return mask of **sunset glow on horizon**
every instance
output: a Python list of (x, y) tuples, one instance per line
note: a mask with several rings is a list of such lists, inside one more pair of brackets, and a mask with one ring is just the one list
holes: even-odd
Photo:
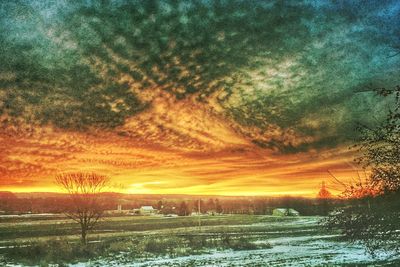
[(114, 191), (135, 194), (173, 194), (251, 196), (292, 196), (315, 197), (323, 180), (331, 192), (338, 195), (343, 189), (334, 182), (331, 174), (343, 181), (351, 181), (362, 168), (354, 163), (357, 150), (350, 148), (358, 137), (357, 124), (374, 125), (385, 116), (388, 104), (371, 91), (375, 88), (392, 86), (398, 82), (400, 57), (393, 57), (399, 34), (390, 27), (400, 8), (397, 1), (367, 4), (326, 1), (242, 1), (112, 1), (102, 4), (92, 1), (77, 3), (62, 1), (50, 4), (44, 0), (6, 2), (0, 4), (0, 107), (0, 191), (27, 192), (60, 192), (54, 183), (55, 176), (62, 172), (94, 172), (110, 176)]
[[(334, 189), (340, 190), (329, 175), (328, 170), (345, 181), (350, 177), (356, 175), (356, 167), (352, 166), (352, 153), (345, 147), (341, 149), (326, 149), (322, 155), (318, 152), (299, 153), (292, 155), (279, 155), (251, 144), (229, 144), (222, 148), (224, 136), (221, 136), (217, 148), (204, 144), (204, 149), (194, 149), (180, 148), (175, 145), (168, 148), (158, 144), (148, 144), (143, 140), (120, 136), (112, 132), (92, 134), (69, 132), (45, 128), (41, 128), (36, 137), (21, 137), (8, 143), (5, 138), (1, 139), (2, 146), (13, 154), (13, 162), (19, 162), (19, 167), (14, 169), (10, 165), (1, 185), (1, 189), (16, 192), (61, 192), (54, 183), (55, 174), (63, 172), (96, 172), (107, 175), (111, 178), (112, 187), (109, 191), (137, 194), (185, 194), (246, 196), (244, 195), (276, 196), (289, 195), (314, 197), (319, 188), (321, 181), (325, 181), (332, 185)], [(198, 140), (192, 139), (193, 144)]]

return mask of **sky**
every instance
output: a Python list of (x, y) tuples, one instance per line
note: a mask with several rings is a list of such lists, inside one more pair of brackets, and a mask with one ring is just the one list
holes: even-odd
[(333, 182), (330, 173), (344, 181), (354, 177), (361, 168), (353, 162), (358, 153), (352, 148), (359, 137), (357, 125), (372, 127), (383, 120), (390, 104), (374, 94), (374, 88), (391, 88), (398, 84), (400, 61), (400, 2), (393, 1), (252, 1), (248, 0), (218, 1), (183, 1), (179, 0), (151, 1), (83, 1), (19, 0), (0, 2), (0, 189), (18, 192), (41, 191), (58, 191), (53, 179), (61, 172), (93, 172), (109, 175), (114, 190), (129, 193), (239, 195), (280, 195), (315, 196), (323, 180), (334, 193), (340, 190)]

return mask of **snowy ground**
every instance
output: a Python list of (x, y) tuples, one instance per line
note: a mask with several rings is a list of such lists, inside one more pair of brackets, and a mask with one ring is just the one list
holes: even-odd
[[(119, 255), (107, 260), (101, 259), (95, 261), (70, 265), (75, 267), (86, 266), (135, 266), (146, 267), (169, 266), (335, 266), (341, 266), (345, 265), (358, 266), (384, 266), (390, 264), (393, 266), (400, 264), (399, 257), (396, 259), (389, 255), (380, 254), (377, 258), (373, 258), (367, 254), (361, 246), (353, 245), (339, 241), (336, 235), (317, 234), (305, 226), (311, 226), (315, 225), (316, 230), (318, 218), (302, 218), (294, 221), (278, 222), (260, 223), (244, 226), (250, 228), (266, 228), (270, 230), (256, 235), (256, 240), (253, 242), (258, 244), (267, 243), (272, 244), (272, 248), (265, 249), (238, 251), (226, 250), (222, 251), (212, 250), (203, 254), (172, 258), (166, 257), (158, 257), (143, 259), (137, 259), (133, 260), (125, 258), (123, 254)], [(301, 231), (301, 226), (309, 230)]]

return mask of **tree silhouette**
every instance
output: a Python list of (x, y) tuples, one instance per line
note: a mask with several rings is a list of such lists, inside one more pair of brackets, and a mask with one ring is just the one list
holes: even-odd
[(184, 201), (182, 202), (181, 203), (178, 211), (178, 215), (181, 216), (188, 216), (190, 214), (190, 210), (186, 202)]
[(332, 198), (332, 195), (326, 187), (324, 180), (321, 184), (321, 187), (319, 192), (318, 193), (317, 198), (322, 199), (328, 199)]
[(324, 180), (321, 184), (321, 186), (320, 190), (317, 195), (318, 202), (320, 210), (321, 215), (327, 215), (329, 212), (331, 208), (331, 200), (333, 197), (332, 195), (326, 187)]
[(56, 184), (66, 191), (69, 195), (72, 201), (72, 206), (66, 211), (66, 215), (73, 220), (79, 223), (81, 230), (81, 240), (83, 244), (87, 244), (87, 232), (93, 229), (103, 214), (103, 210), (99, 202), (99, 195), (108, 185), (110, 179), (106, 176), (93, 173), (79, 173), (66, 173), (57, 175), (55, 179), (56, 180)]
[(392, 90), (382, 88), (376, 90), (377, 94), (388, 99), (388, 103), (392, 103), (393, 105), (388, 112), (386, 120), (375, 127), (370, 127), (362, 125), (358, 128), (363, 135), (357, 146), (363, 155), (355, 160), (364, 168), (370, 170), (370, 175), (366, 175), (366, 179), (362, 180), (361, 178), (356, 182), (345, 185), (345, 189), (343, 193), (343, 197), (349, 199), (349, 205), (338, 210), (333, 215), (328, 218), (327, 223), (328, 227), (340, 229), (344, 236), (349, 240), (355, 242), (361, 241), (372, 254), (379, 250), (385, 250), (400, 251), (400, 227), (398, 222), (400, 221), (400, 85)]
[(216, 212), (219, 214), (221, 214), (223, 211), (222, 205), (221, 204), (218, 198), (217, 200), (216, 198), (215, 202), (216, 208)]

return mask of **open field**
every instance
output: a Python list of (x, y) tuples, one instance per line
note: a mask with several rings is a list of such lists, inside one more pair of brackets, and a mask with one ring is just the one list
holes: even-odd
[(365, 254), (361, 246), (345, 244), (336, 234), (326, 232), (318, 223), (320, 217), (284, 217), (237, 215), (224, 216), (201, 216), (201, 227), (199, 227), (199, 217), (139, 217), (131, 216), (107, 218), (98, 225), (97, 229), (90, 234), (87, 251), (80, 250), (78, 225), (69, 220), (60, 218), (54, 219), (6, 219), (0, 222), (0, 246), (1, 264), (44, 265), (48, 263), (57, 263), (76, 266), (122, 266), (268, 266), (319, 266), (323, 265), (372, 266), (400, 265), (400, 260), (387, 255), (380, 255), (377, 259)]

